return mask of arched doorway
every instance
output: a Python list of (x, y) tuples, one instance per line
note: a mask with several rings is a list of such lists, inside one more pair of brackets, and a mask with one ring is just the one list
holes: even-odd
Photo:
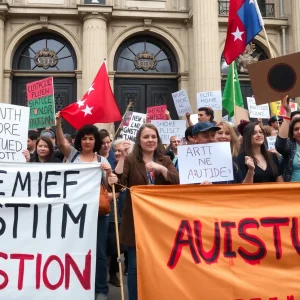
[[(55, 104), (56, 112), (77, 100), (77, 86), (75, 70), (77, 69), (77, 61), (75, 53), (70, 43), (63, 38), (55, 34), (50, 33), (40, 33), (27, 38), (17, 49), (13, 58), (12, 73), (14, 75), (12, 85), (12, 104), (27, 106), (26, 88), (26, 84), (33, 81), (39, 80), (46, 77), (53, 77), (54, 81)], [(64, 131), (72, 134), (74, 130), (69, 124), (64, 124)]]
[(122, 113), (124, 113), (129, 102), (133, 102), (132, 110), (143, 113), (146, 112), (147, 107), (166, 104), (173, 120), (178, 118), (172, 98), (172, 93), (178, 90), (177, 73), (177, 61), (172, 51), (163, 41), (151, 36), (140, 35), (126, 40), (119, 48), (116, 53), (114, 64), (114, 69), (116, 72), (114, 83), (114, 87), (115, 97)]

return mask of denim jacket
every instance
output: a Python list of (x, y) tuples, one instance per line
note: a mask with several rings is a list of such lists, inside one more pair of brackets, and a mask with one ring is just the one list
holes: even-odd
[(285, 182), (290, 182), (291, 180), (292, 175), (293, 171), (293, 162), (296, 150), (296, 146), (295, 142), (291, 141), (290, 139), (284, 138), (277, 136), (276, 142), (275, 145), (277, 151), (281, 154), (283, 159), (281, 163), (283, 168), (283, 178)]

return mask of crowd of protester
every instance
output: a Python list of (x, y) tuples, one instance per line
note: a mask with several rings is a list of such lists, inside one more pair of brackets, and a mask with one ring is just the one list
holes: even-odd
[[(130, 300), (138, 300), (137, 289), (137, 270), (134, 223), (131, 196), (128, 188), (137, 185), (158, 185), (179, 184), (179, 170), (182, 163), (178, 157), (178, 148), (182, 145), (204, 144), (218, 142), (226, 142), (230, 144), (234, 174), (234, 180), (226, 182), (218, 182), (223, 184), (238, 183), (247, 184), (269, 182), (300, 182), (300, 110), (292, 113), (289, 104), (289, 100), (286, 96), (281, 102), (287, 113), (283, 118), (271, 117), (267, 125), (263, 125), (261, 119), (256, 122), (243, 121), (237, 126), (224, 121), (215, 122), (213, 109), (200, 107), (198, 113), (198, 120), (197, 124), (192, 124), (189, 113), (186, 115), (187, 127), (184, 140), (176, 136), (171, 136), (169, 145), (162, 144), (157, 128), (148, 122), (142, 125), (137, 134), (135, 143), (119, 139), (112, 140), (110, 135), (105, 129), (99, 130), (95, 125), (85, 125), (73, 136), (62, 132), (60, 112), (56, 116), (57, 124), (55, 129), (46, 127), (43, 131), (33, 130), (28, 131), (27, 151), (23, 152), (27, 162), (42, 163), (100, 163), (102, 175), (102, 181), (109, 192), (108, 196), (112, 206), (110, 214), (104, 215), (99, 215), (97, 232), (96, 279), (95, 290), (96, 300), (106, 299), (109, 291), (108, 282), (119, 288), (117, 246), (115, 230), (115, 220), (111, 190), (111, 186), (115, 185), (117, 200), (117, 212), (120, 230), (121, 251), (125, 258), (125, 267), (124, 274), (128, 276), (128, 291)], [(266, 137), (276, 136), (276, 149), (268, 149)], [(203, 185), (213, 184), (204, 180)], [(171, 118), (167, 111), (167, 117)]]

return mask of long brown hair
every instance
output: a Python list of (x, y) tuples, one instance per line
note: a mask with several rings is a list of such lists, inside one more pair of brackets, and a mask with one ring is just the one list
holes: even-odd
[(165, 153), (165, 151), (160, 137), (157, 129), (155, 126), (149, 123), (144, 123), (139, 129), (137, 133), (136, 138), (135, 144), (132, 152), (131, 155), (135, 159), (140, 162), (144, 161), (143, 160), (143, 153), (142, 149), (140, 145), (141, 136), (142, 132), (145, 128), (148, 128), (154, 130), (156, 133), (157, 138), (158, 142), (157, 147), (154, 152), (154, 157), (156, 158), (163, 157)]
[(278, 176), (279, 175), (279, 171), (274, 161), (273, 162), (273, 157), (271, 153), (268, 150), (265, 142), (266, 138), (266, 134), (263, 128), (256, 122), (250, 122), (245, 128), (243, 134), (243, 139), (241, 147), (240, 152), (245, 152), (246, 156), (250, 156), (254, 161), (257, 165), (257, 162), (255, 158), (253, 153), (252, 138), (254, 133), (255, 127), (256, 126), (258, 125), (261, 129), (263, 133), (264, 137), (264, 144), (263, 142), (260, 148), (261, 153), (269, 166), (271, 167), (273, 175)]
[(239, 139), (232, 126), (226, 122), (225, 121), (221, 121), (217, 123), (216, 126), (221, 126), (225, 129), (223, 130), (229, 131), (231, 136), (231, 140), (230, 144), (231, 148), (232, 157), (236, 157), (238, 155), (239, 151), (240, 144)]

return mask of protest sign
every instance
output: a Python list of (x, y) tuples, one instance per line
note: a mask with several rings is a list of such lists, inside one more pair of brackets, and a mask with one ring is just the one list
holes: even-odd
[(189, 99), (187, 93), (185, 89), (184, 89), (177, 92), (173, 93), (172, 94), (173, 99), (176, 110), (179, 117), (181, 116), (185, 116), (187, 112), (188, 113), (192, 114), (192, 110), (191, 108)]
[(198, 114), (191, 114), (190, 117), (191, 122), (195, 125), (197, 122), (198, 124)]
[(199, 183), (204, 182), (202, 181), (217, 182), (228, 181), (233, 180), (232, 157), (231, 152), (230, 143), (224, 142), (214, 143), (200, 145), (187, 145), (178, 147), (178, 159), (180, 167), (179, 170), (180, 180), (180, 184)]
[(28, 126), (29, 122), (29, 108), (27, 107), (0, 103), (0, 162), (26, 162), (25, 158), (22, 152), (27, 149)]
[(203, 107), (210, 107), (211, 109), (215, 111), (219, 111), (222, 110), (222, 96), (221, 91), (212, 91), (210, 92), (201, 92), (197, 93), (197, 106), (198, 108)]
[(139, 113), (135, 112), (132, 112), (131, 118), (128, 124), (128, 126), (123, 126), (120, 135), (121, 135), (123, 139), (130, 140), (134, 142), (135, 142), (137, 132), (142, 125), (143, 124), (145, 123), (146, 114)]
[(152, 120), (151, 123), (155, 126), (157, 127), (160, 136), (163, 144), (169, 144), (171, 136), (175, 136), (181, 139), (185, 136), (186, 125), (186, 121), (182, 120), (168, 120), (164, 121), (156, 120)]
[[(291, 102), (290, 101), (289, 105), (291, 108), (291, 112), (295, 111), (299, 108), (298, 107), (297, 103)], [(286, 116), (286, 111), (283, 106), (281, 106), (280, 111), (280, 116)]]
[(248, 109), (250, 118), (256, 118), (269, 119), (270, 117), (269, 105), (267, 104), (260, 105), (256, 105), (255, 98), (251, 97), (247, 97)]
[(42, 128), (49, 126), (55, 126), (55, 104), (54, 97), (53, 78), (49, 77), (42, 80), (37, 81), (26, 84), (26, 88), (28, 104), (30, 108), (30, 116), (29, 129)]
[(275, 136), (269, 136), (271, 137), (267, 137), (268, 148), (269, 150), (274, 149), (275, 149), (275, 144), (277, 137)]
[(26, 299), (35, 300), (72, 299), (76, 300), (89, 299), (94, 299), (95, 292), (94, 288), (95, 276), (96, 238), (101, 172), (98, 164), (25, 164), (5, 163), (0, 166), (0, 205), (1, 209), (0, 226), (0, 281), (1, 299)]
[(147, 117), (150, 121), (153, 120), (166, 120), (167, 118), (166, 114), (167, 106), (165, 105), (161, 105), (159, 106), (148, 107), (147, 110)]
[(299, 203), (300, 183), (278, 185), (265, 183), (256, 185), (214, 185), (202, 186), (198, 185), (140, 186), (131, 187), (137, 254), (138, 297), (143, 300), (164, 299), (180, 300), (185, 299), (214, 300), (218, 299), (235, 300), (295, 300), (300, 298), (300, 291), (298, 274), (300, 257), (299, 224), (300, 208)]

